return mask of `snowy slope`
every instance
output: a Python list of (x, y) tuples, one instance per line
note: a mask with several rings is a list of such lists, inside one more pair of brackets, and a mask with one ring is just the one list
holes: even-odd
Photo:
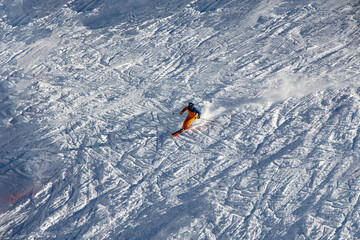
[[(360, 3), (354, 0), (303, 1), (283, 0), (195, 0), (191, 2), (175, 0), (134, 0), (20, 1), (0, 0), (0, 239), (358, 239), (360, 219), (360, 134), (359, 29)], [(194, 128), (174, 139), (170, 134), (181, 126), (184, 116), (176, 115), (190, 101), (195, 102), (205, 118), (194, 122)]]

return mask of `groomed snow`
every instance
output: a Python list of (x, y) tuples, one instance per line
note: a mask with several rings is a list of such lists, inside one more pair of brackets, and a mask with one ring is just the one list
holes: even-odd
[[(355, 0), (300, 1), (288, 0), (195, 0), (191, 2), (180, 0), (122, 0), (118, 1), (0, 0), (0, 239), (318, 239), (360, 239), (360, 207), (360, 49), (359, 35), (360, 3)], [(169, 134), (178, 130), (185, 117), (177, 114), (191, 100), (202, 112), (202, 119), (194, 121), (194, 127), (175, 138)]]

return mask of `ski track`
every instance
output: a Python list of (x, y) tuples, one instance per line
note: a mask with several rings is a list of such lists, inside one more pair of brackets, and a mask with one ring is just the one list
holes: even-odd
[[(291, 1), (215, 1), (195, 0), (189, 3), (181, 1), (136, 1), (131, 4), (125, 1), (104, 3), (100, 1), (50, 1), (41, 9), (38, 5), (43, 1), (19, 5), (2, 0), (0, 21), (0, 238), (5, 239), (350, 239), (360, 238), (359, 224), (360, 192), (359, 136), (360, 130), (359, 39), (359, 4), (352, 0), (298, 3)], [(174, 138), (170, 134), (181, 126), (184, 117), (176, 115), (189, 100), (197, 103), (206, 120), (195, 120), (193, 128)]]

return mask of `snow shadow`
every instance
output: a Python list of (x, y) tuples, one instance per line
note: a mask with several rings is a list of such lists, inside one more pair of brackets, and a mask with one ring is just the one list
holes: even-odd
[(25, 25), (31, 22), (35, 19), (41, 18), (46, 16), (58, 9), (60, 9), (64, 4), (68, 2), (67, 0), (22, 0), (18, 1), (10, 0), (5, 0), (1, 7), (0, 14), (4, 16), (4, 20), (8, 23), (13, 26), (18, 26)]
[(3, 211), (13, 203), (40, 190), (42, 183), (47, 181), (49, 177), (53, 176), (56, 169), (55, 165), (59, 162), (59, 156), (57, 147), (52, 144), (52, 140), (44, 137), (45, 133), (41, 131), (41, 126), (34, 122), (28, 121), (23, 115), (18, 113), (21, 107), (16, 102), (16, 94), (6, 87), (5, 83), (0, 81), (0, 211)]
[(165, 17), (184, 8), (188, 2), (186, 1), (180, 0), (119, 0), (97, 1), (91, 1), (91, 2), (83, 0), (84, 1), (75, 1), (70, 6), (72, 9), (82, 14), (82, 18), (83, 24), (91, 29), (99, 29), (99, 28), (115, 26), (127, 22), (142, 22), (153, 19)]
[(187, 1), (167, 0), (107, 0), (109, 1), (97, 0), (92, 1), (84, 0), (79, 0), (70, 2), (66, 0), (23, 0), (17, 1), (9, 0), (5, 0), (0, 9), (0, 13), (4, 21), (13, 26), (19, 26), (28, 24), (34, 20), (47, 16), (65, 7), (68, 7), (77, 12), (80, 13), (83, 24), (92, 29), (114, 26), (125, 22), (144, 21), (160, 17), (165, 17), (176, 11), (183, 9), (188, 3)]
[(41, 142), (40, 137), (36, 134), (37, 126), (34, 124), (17, 124), (16, 126), (12, 126), (5, 129), (2, 127), (0, 128), (1, 134), (0, 138), (2, 142), (0, 149), (0, 211), (7, 207), (18, 200), (36, 193), (41, 189), (43, 183), (48, 182), (51, 177), (56, 173), (56, 165), (60, 162), (55, 149), (51, 151), (51, 144), (49, 141)]

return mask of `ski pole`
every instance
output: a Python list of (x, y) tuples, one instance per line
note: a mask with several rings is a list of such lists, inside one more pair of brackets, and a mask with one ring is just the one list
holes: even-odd
[(209, 119), (204, 118), (199, 118), (206, 121), (214, 121)]

